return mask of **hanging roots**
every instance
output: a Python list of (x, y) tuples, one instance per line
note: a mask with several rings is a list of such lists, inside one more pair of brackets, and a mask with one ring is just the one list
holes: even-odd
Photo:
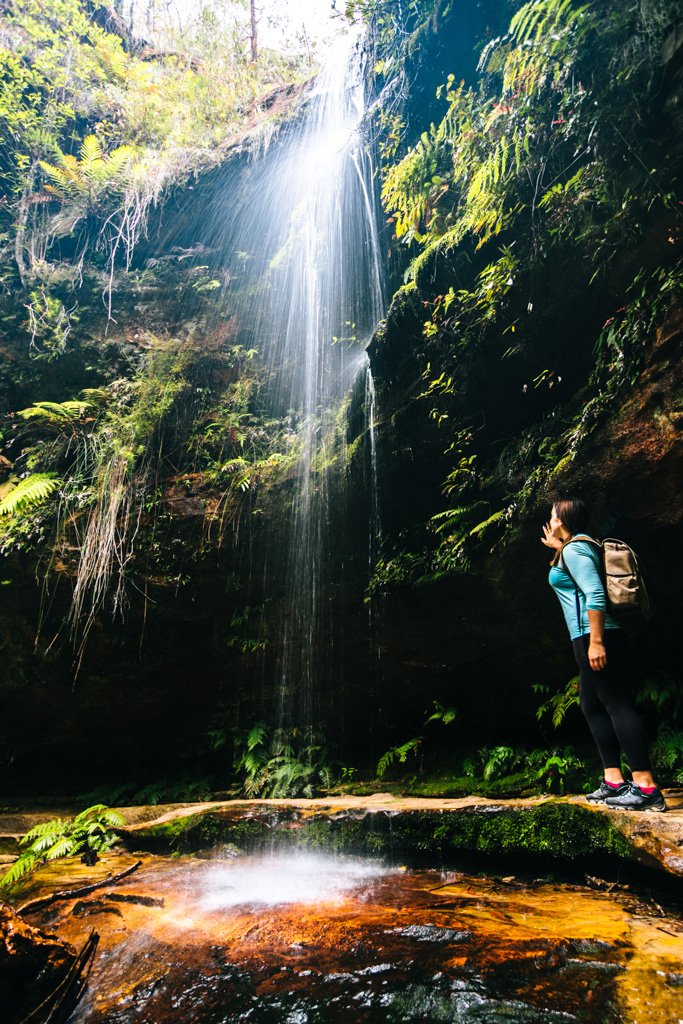
[(98, 612), (109, 596), (113, 606), (113, 614), (124, 611), (125, 603), (126, 566), (133, 556), (133, 542), (139, 526), (141, 505), (135, 501), (136, 494), (147, 473), (133, 475), (130, 459), (123, 453), (119, 453), (101, 466), (98, 482), (96, 502), (90, 513), (81, 543), (78, 570), (68, 619), (74, 641), (80, 636), (77, 659), (77, 670), (80, 665), (89, 633)]

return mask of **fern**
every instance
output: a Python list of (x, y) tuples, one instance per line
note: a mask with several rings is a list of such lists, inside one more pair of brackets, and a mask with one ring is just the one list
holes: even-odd
[(71, 423), (76, 422), (84, 416), (90, 405), (87, 401), (69, 400), (62, 403), (56, 403), (44, 401), (17, 412), (24, 420), (35, 419), (44, 419), (52, 424), (61, 426), (66, 422)]
[(490, 527), (499, 523), (504, 520), (507, 513), (507, 509), (502, 509), (491, 515), (487, 519), (473, 527), (469, 532), (470, 537), (480, 538)]
[(410, 753), (417, 753), (425, 737), (420, 736), (411, 739), (402, 745), (391, 748), (384, 753), (380, 758), (377, 765), (376, 772), (377, 777), (381, 779), (389, 768), (396, 762), (405, 763)]
[(683, 731), (678, 731), (668, 726), (662, 726), (652, 746), (652, 757), (655, 764), (658, 768), (666, 769), (670, 772), (677, 768), (683, 768)]
[[(552, 696), (537, 708), (536, 717), (539, 722), (545, 715), (550, 714), (553, 727), (557, 729), (562, 723), (572, 707), (578, 707), (580, 702), (579, 687), (579, 677), (575, 676), (566, 684), (565, 688)], [(536, 692), (547, 692), (547, 687), (538, 685), (533, 687)]]
[(0, 515), (14, 515), (43, 502), (60, 487), (61, 481), (54, 473), (39, 473), (30, 475), (20, 481), (0, 502)]
[(103, 151), (100, 140), (92, 134), (83, 140), (78, 159), (70, 154), (59, 153), (60, 161), (59, 166), (41, 160), (40, 166), (51, 182), (44, 187), (47, 191), (63, 202), (84, 203), (93, 209), (101, 200), (112, 195), (121, 195), (126, 189), (130, 176), (130, 167), (136, 155), (134, 147), (124, 144), (107, 154)]
[(520, 760), (519, 754), (514, 748), (505, 746), (497, 746), (496, 748), (480, 752), (487, 758), (484, 765), (483, 776), (485, 781), (490, 781), (503, 775), (507, 772), (511, 772)]
[(109, 849), (118, 838), (116, 830), (125, 824), (120, 814), (98, 803), (80, 813), (71, 821), (64, 819), (56, 819), (37, 825), (24, 835), (20, 841), (20, 856), (0, 880), (0, 888), (11, 888), (26, 874), (44, 862), (82, 853), (82, 859), (88, 863), (96, 862), (100, 853)]
[(451, 724), (457, 716), (457, 712), (455, 708), (451, 706), (445, 708), (439, 701), (435, 700), (432, 703), (433, 710), (432, 714), (427, 717), (425, 721), (425, 725), (433, 721), (438, 721), (445, 725)]

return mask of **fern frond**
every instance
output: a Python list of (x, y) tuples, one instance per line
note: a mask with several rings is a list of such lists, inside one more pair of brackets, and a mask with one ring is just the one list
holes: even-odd
[(29, 853), (25, 853), (20, 856), (9, 869), (0, 879), (0, 889), (6, 888), (10, 888), (26, 874), (30, 871), (34, 869), (41, 859), (37, 856)]
[(83, 141), (80, 148), (80, 165), (79, 169), (82, 176), (87, 179), (94, 180), (101, 176), (102, 169), (104, 165), (102, 150), (99, 139), (94, 135), (89, 135)]
[(492, 526), (503, 520), (506, 513), (506, 509), (498, 511), (489, 517), (484, 521), (478, 524), (469, 531), (469, 536), (479, 538)]
[(20, 481), (15, 488), (0, 501), (0, 515), (11, 515), (43, 502), (60, 486), (61, 480), (53, 473), (42, 473), (40, 474), (33, 474)]
[(44, 855), (47, 860), (54, 860), (66, 856), (71, 853), (75, 852), (74, 847), (77, 845), (75, 840), (70, 836), (65, 836), (60, 839), (46, 851)]
[(24, 835), (20, 841), (21, 845), (28, 845), (35, 839), (50, 834), (59, 834), (67, 826), (68, 822), (63, 819), (54, 819), (50, 821), (41, 823), (35, 826)]
[(136, 150), (131, 145), (122, 145), (107, 155), (103, 162), (103, 168), (107, 178), (113, 181), (120, 179), (123, 173), (128, 167), (136, 155)]
[(55, 423), (71, 422), (82, 417), (89, 406), (87, 401), (69, 400), (62, 403), (46, 402), (48, 401), (37, 402), (32, 406), (17, 412), (23, 419), (43, 418)]

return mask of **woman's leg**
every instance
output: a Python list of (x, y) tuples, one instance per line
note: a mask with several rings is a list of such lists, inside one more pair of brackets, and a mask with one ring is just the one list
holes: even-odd
[(607, 667), (600, 671), (592, 671), (587, 656), (588, 636), (580, 637), (574, 644), (575, 652), (580, 669), (580, 682), (581, 706), (597, 745), (606, 768), (618, 766), (620, 762), (619, 747), (623, 750), (633, 774), (651, 778), (649, 759), (642, 722), (633, 702), (628, 684), (626, 657), (626, 638), (619, 630), (605, 630), (605, 644), (607, 652)]
[(599, 698), (595, 683), (596, 674), (591, 670), (587, 656), (587, 644), (584, 637), (579, 637), (573, 643), (574, 653), (579, 669), (580, 691), (580, 706), (599, 752), (607, 778), (607, 773), (616, 777), (607, 780), (615, 783), (620, 781), (621, 773), (620, 743), (607, 710)]

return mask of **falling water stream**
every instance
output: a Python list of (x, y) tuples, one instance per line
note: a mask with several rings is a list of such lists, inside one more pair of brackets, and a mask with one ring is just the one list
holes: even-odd
[[(384, 302), (372, 152), (364, 133), (365, 101), (360, 40), (352, 34), (342, 37), (326, 56), (325, 66), (309, 92), (301, 118), (286, 129), (259, 160), (249, 165), (233, 196), (227, 198), (214, 243), (231, 259), (239, 288), (228, 285), (225, 298), (242, 330), (247, 324), (267, 370), (269, 413), (286, 420), (296, 434), (298, 462), (288, 507), (277, 521), (266, 560), (265, 592), (282, 587), (284, 614), (278, 641), (278, 725), (311, 725), (317, 716), (316, 695), (320, 680), (325, 678), (332, 630), (325, 601), (332, 573), (331, 498), (328, 464), (345, 444), (345, 410), (355, 381), (362, 373), (373, 387), (365, 348), (383, 312)], [(376, 475), (375, 388), (365, 394), (372, 407), (369, 415), (372, 469)], [(375, 482), (371, 490), (371, 554), (376, 541), (378, 508)]]

